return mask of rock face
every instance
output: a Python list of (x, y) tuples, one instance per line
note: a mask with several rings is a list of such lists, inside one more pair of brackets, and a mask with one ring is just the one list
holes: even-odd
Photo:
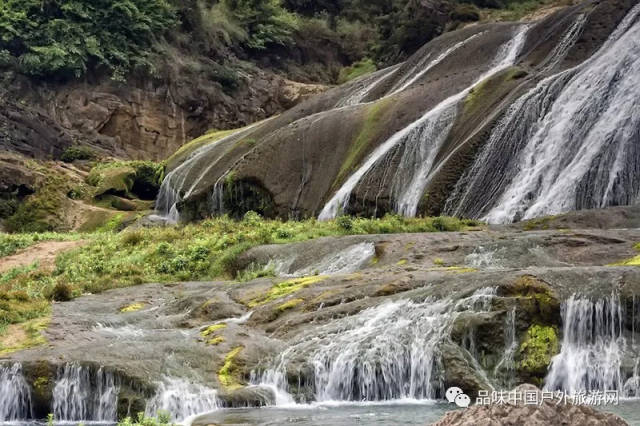
[[(498, 223), (575, 209), (632, 204), (637, 198), (637, 178), (631, 161), (608, 164), (615, 152), (582, 159), (580, 180), (567, 182), (567, 190), (553, 200), (542, 200), (563, 182), (563, 178), (539, 181), (550, 188), (545, 194), (534, 183), (526, 184), (520, 205), (497, 213), (501, 198), (523, 167), (517, 163), (540, 129), (536, 124), (557, 100), (557, 110), (571, 91), (606, 86), (606, 70), (638, 63), (633, 48), (637, 22), (637, 0), (585, 1), (529, 24), (481, 24), (445, 34), (429, 43), (403, 64), (327, 92), (267, 122), (236, 134), (187, 160), (166, 183), (177, 196), (177, 206), (185, 221), (224, 211), (237, 216), (252, 208), (267, 216), (291, 217), (330, 216), (341, 212), (377, 216), (393, 211), (407, 215), (444, 213), (480, 217), (491, 213)], [(574, 164), (572, 151), (543, 157), (555, 176), (576, 176), (565, 171), (566, 164)], [(616, 140), (617, 145), (635, 159), (633, 125)], [(614, 66), (613, 50), (624, 51), (630, 59)], [(587, 75), (603, 75), (597, 84), (583, 84)], [(587, 103), (580, 111), (609, 111)], [(567, 123), (556, 123), (566, 134), (576, 134)], [(608, 172), (620, 166), (620, 180)], [(535, 88), (541, 85), (538, 105)], [(616, 105), (629, 105), (624, 101), (615, 99)], [(579, 122), (579, 110), (572, 122)]]
[[(0, 148), (40, 159), (59, 157), (65, 149), (75, 143), (89, 144), (97, 151), (116, 157), (131, 159), (162, 160), (190, 140), (212, 128), (228, 128), (257, 121), (281, 112), (313, 94), (325, 91), (325, 86), (292, 82), (267, 72), (255, 70), (245, 76), (237, 89), (228, 93), (217, 83), (199, 78), (190, 80), (187, 76), (168, 77), (164, 80), (137, 81), (133, 78), (128, 83), (119, 83), (107, 80), (63, 83), (48, 83), (32, 81), (19, 76), (6, 76), (0, 94), (2, 98), (0, 117)], [(8, 102), (4, 98), (19, 100), (19, 104)]]
[[(517, 426), (521, 425), (540, 426), (573, 426), (592, 425), (623, 426), (629, 424), (616, 415), (597, 411), (592, 408), (584, 406), (567, 404), (556, 405), (556, 402), (545, 401), (540, 406), (526, 405), (522, 401), (517, 404), (493, 405), (486, 406), (480, 405), (461, 410), (449, 412), (439, 421), (432, 426)], [(514, 390), (523, 394), (527, 392), (540, 392), (534, 385), (521, 385)]]

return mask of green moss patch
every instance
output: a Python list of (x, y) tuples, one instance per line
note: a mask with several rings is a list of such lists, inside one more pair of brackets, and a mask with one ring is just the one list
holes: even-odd
[(392, 98), (386, 98), (376, 102), (368, 107), (366, 118), (357, 137), (351, 145), (350, 149), (333, 184), (336, 187), (341, 184), (344, 180), (353, 170), (365, 155), (370, 144), (381, 131), (384, 124), (383, 116), (393, 102)]
[(522, 343), (519, 350), (520, 360), (519, 365), (519, 369), (525, 373), (532, 376), (538, 376), (545, 374), (553, 356), (559, 352), (559, 343), (555, 327), (536, 325), (532, 325), (528, 330)]
[(221, 324), (216, 324), (209, 326), (200, 333), (202, 337), (207, 337), (211, 335), (217, 331), (221, 330), (227, 327), (228, 326), (224, 323), (219, 323)]
[(236, 358), (244, 348), (241, 346), (235, 348), (226, 355), (224, 363), (218, 372), (218, 379), (221, 385), (228, 389), (235, 389), (242, 386), (238, 376), (240, 372), (236, 360)]
[(293, 299), (286, 302), (278, 306), (277, 309), (280, 312), (282, 312), (293, 309), (304, 303), (304, 299), (298, 298), (297, 299)]
[(140, 198), (146, 200), (152, 200), (156, 197), (164, 176), (164, 164), (147, 161), (116, 161), (112, 162), (99, 164), (92, 169), (87, 178), (87, 183), (94, 187), (94, 196), (98, 197), (105, 194), (118, 195), (133, 198)]
[[(614, 263), (608, 266), (640, 266), (640, 255), (639, 255), (632, 258), (623, 260), (619, 262)], [(635, 251), (640, 251), (640, 242), (634, 246)]]
[(139, 311), (143, 309), (146, 305), (145, 303), (141, 302), (139, 303), (133, 303), (124, 307), (122, 307), (119, 311), (119, 312), (124, 313), (130, 313)]
[(370, 58), (366, 58), (351, 65), (342, 69), (339, 74), (338, 83), (341, 84), (355, 79), (362, 76), (375, 72), (377, 69), (376, 65)]
[(185, 144), (166, 160), (168, 170), (172, 170), (182, 162), (191, 154), (201, 147), (214, 143), (242, 129), (233, 129), (231, 130), (213, 130)]
[(302, 278), (288, 280), (277, 284), (270, 289), (265, 295), (253, 300), (248, 303), (248, 307), (255, 307), (278, 299), (290, 295), (311, 285), (322, 281), (326, 279), (326, 276), (314, 276), (310, 277)]

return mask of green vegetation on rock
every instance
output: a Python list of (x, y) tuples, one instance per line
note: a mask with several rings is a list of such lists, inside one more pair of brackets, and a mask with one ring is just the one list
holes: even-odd
[(383, 121), (382, 117), (389, 107), (393, 103), (392, 98), (386, 98), (376, 102), (368, 107), (366, 119), (364, 121), (361, 129), (356, 139), (351, 145), (348, 153), (334, 182), (334, 186), (340, 185), (347, 176), (365, 155), (370, 143), (373, 142), (374, 138), (379, 135)]
[(294, 299), (292, 299), (278, 306), (277, 309), (279, 312), (283, 312), (288, 310), (293, 309), (303, 303), (304, 303), (304, 299), (298, 298)]
[(219, 330), (223, 329), (227, 327), (227, 325), (223, 323), (219, 324), (216, 324), (209, 326), (201, 332), (201, 336), (203, 337), (207, 337), (212, 334)]
[[(0, 327), (23, 322), (49, 314), (50, 300), (68, 300), (87, 292), (96, 293), (111, 289), (153, 282), (166, 282), (248, 278), (236, 265), (236, 258), (251, 247), (264, 244), (294, 242), (329, 236), (421, 232), (465, 229), (477, 222), (437, 218), (409, 218), (390, 216), (378, 219), (349, 218), (349, 226), (344, 226), (345, 219), (319, 222), (313, 218), (303, 221), (265, 220), (256, 214), (247, 214), (245, 220), (238, 221), (223, 217), (206, 220), (200, 223), (181, 226), (146, 228), (116, 233), (109, 231), (90, 234), (0, 234), (0, 249), (4, 256), (42, 240), (87, 240), (86, 244), (76, 249), (58, 254), (54, 271), (42, 270), (35, 265), (8, 271), (0, 275)], [(282, 298), (323, 279), (320, 275), (308, 278), (288, 280), (274, 285), (267, 293), (249, 302), (254, 306)]]
[[(612, 266), (640, 266), (640, 255), (639, 255), (632, 258), (617, 262), (611, 265)], [(634, 250), (640, 251), (640, 243), (634, 246)]]
[(341, 84), (355, 79), (362, 76), (375, 72), (377, 69), (376, 64), (370, 58), (366, 58), (351, 65), (351, 66), (343, 68), (340, 72), (340, 75), (338, 79), (338, 83)]
[(171, 413), (161, 410), (157, 412), (157, 417), (149, 417), (142, 413), (138, 413), (137, 418), (133, 419), (131, 417), (127, 417), (123, 420), (117, 423), (117, 426), (157, 426), (174, 425), (171, 421)]
[(218, 372), (218, 379), (221, 385), (228, 389), (235, 389), (241, 387), (241, 385), (238, 376), (237, 378), (239, 372), (236, 360), (236, 358), (244, 348), (241, 346), (235, 348), (226, 355), (225, 360), (223, 365)]
[(142, 199), (154, 199), (159, 189), (164, 178), (164, 164), (147, 161), (115, 161), (99, 164), (92, 169), (87, 178), (87, 183), (95, 187), (94, 194), (100, 196), (107, 193), (132, 197), (136, 196)]
[(133, 303), (124, 307), (123, 306), (120, 310), (121, 313), (129, 313), (136, 312), (141, 310), (145, 307), (144, 303), (137, 302), (139, 303)]
[(264, 295), (249, 302), (248, 307), (255, 307), (281, 298), (294, 293), (313, 284), (320, 282), (326, 279), (326, 276), (310, 276), (312, 277), (298, 278), (281, 282), (275, 285)]
[(519, 350), (520, 360), (519, 369), (532, 376), (538, 376), (546, 372), (553, 356), (558, 353), (559, 347), (558, 339), (556, 331), (554, 327), (538, 325), (531, 325), (528, 330)]

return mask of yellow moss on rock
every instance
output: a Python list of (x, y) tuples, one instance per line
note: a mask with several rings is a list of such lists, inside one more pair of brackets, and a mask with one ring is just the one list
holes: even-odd
[(275, 285), (262, 297), (251, 300), (248, 304), (249, 307), (255, 307), (278, 299), (290, 295), (311, 285), (322, 281), (326, 279), (326, 276), (310, 276), (312, 277), (299, 278), (288, 280)]
[[(620, 261), (609, 265), (610, 266), (640, 266), (640, 255), (639, 255), (632, 258)], [(639, 243), (634, 246), (634, 250), (640, 251), (640, 243)]]
[(228, 353), (225, 358), (225, 362), (218, 372), (218, 379), (221, 385), (229, 389), (233, 389), (238, 388), (242, 386), (240, 382), (237, 377), (238, 369), (235, 359), (244, 348), (242, 346), (238, 346)]
[(141, 302), (136, 302), (121, 308), (120, 311), (122, 313), (129, 313), (136, 312), (141, 310), (145, 307), (145, 303)]
[(226, 328), (228, 326), (224, 323), (219, 323), (221, 324), (216, 324), (209, 326), (201, 332), (201, 337), (206, 337), (210, 335), (219, 330)]
[(214, 337), (206, 341), (208, 342), (205, 342), (209, 345), (214, 345), (214, 346), (224, 342), (225, 340), (225, 338), (221, 336), (214, 336)]
[(277, 309), (278, 311), (283, 312), (287, 310), (293, 309), (303, 303), (304, 303), (304, 299), (297, 298), (299, 299), (293, 299), (286, 302), (278, 306)]

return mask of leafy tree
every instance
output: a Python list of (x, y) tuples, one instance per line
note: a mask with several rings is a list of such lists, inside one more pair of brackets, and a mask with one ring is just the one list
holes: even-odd
[(253, 49), (262, 50), (267, 48), (271, 44), (287, 45), (292, 42), (292, 34), (298, 25), (295, 15), (285, 9), (282, 5), (281, 0), (224, 0), (226, 6), (232, 15), (232, 18), (237, 21), (246, 32), (247, 36), (245, 43), (246, 47)]
[(0, 52), (5, 51), (15, 58), (20, 70), (30, 75), (45, 76), (54, 74), (80, 76), (93, 66), (102, 66), (110, 70), (115, 78), (124, 78), (127, 71), (140, 66), (150, 67), (149, 51), (155, 39), (176, 24), (173, 8), (164, 0), (2, 0), (0, 4)]

